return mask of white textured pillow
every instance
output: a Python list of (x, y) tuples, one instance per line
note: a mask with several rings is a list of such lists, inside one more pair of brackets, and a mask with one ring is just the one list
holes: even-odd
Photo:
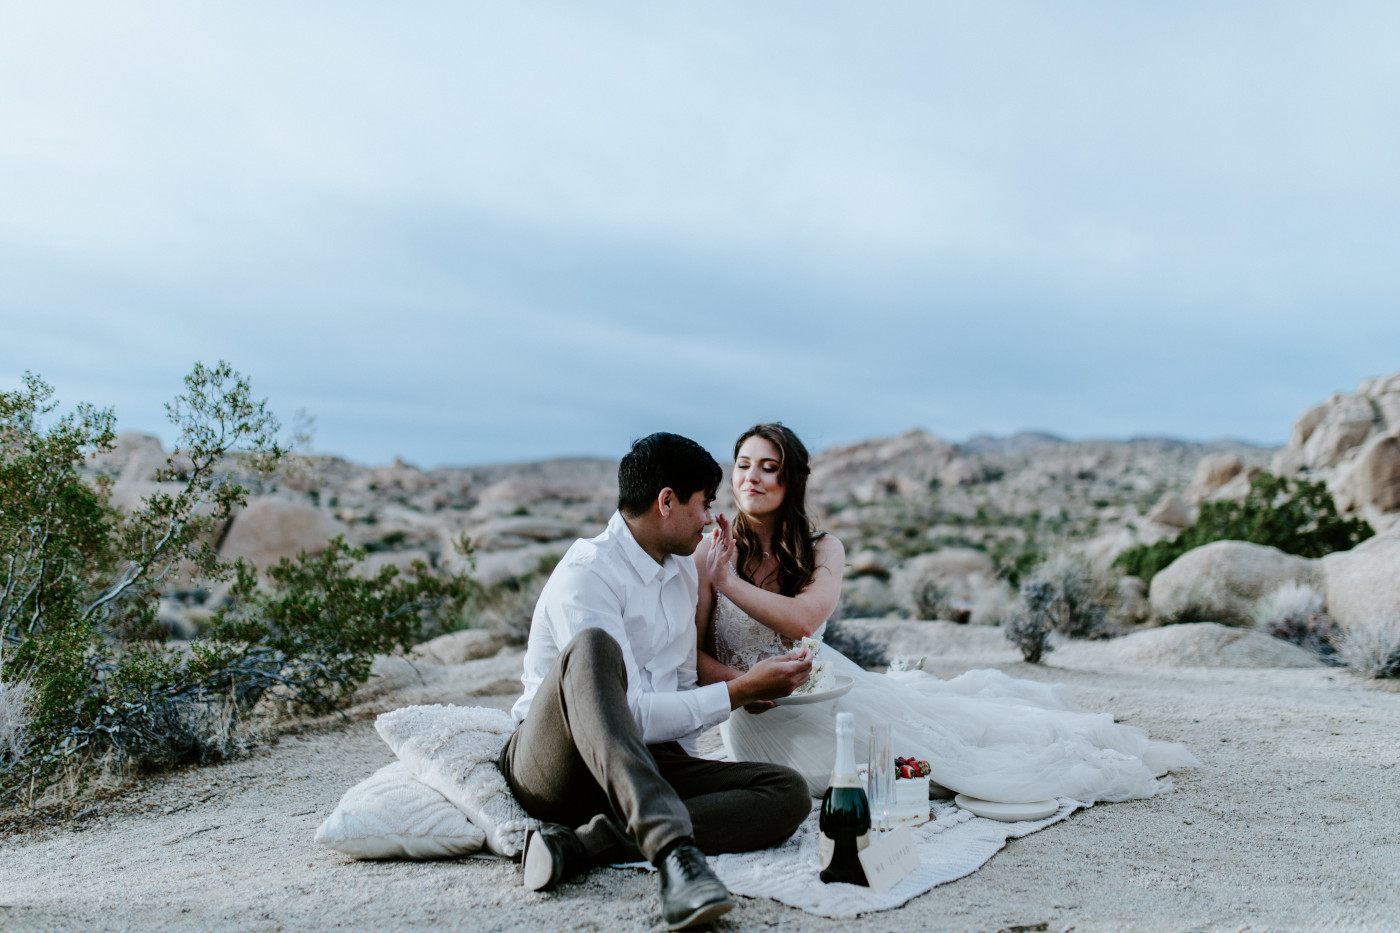
[(427, 859), (452, 857), (480, 850), (485, 841), (485, 834), (441, 794), (417, 780), (403, 763), (396, 760), (349, 790), (316, 832), (315, 841), (358, 859), (385, 859), (394, 858)]
[(433, 705), (407, 707), (379, 715), (375, 729), (418, 780), (442, 794), (486, 834), (486, 845), (494, 854), (514, 858), (522, 851), (527, 831), (537, 825), (513, 798), (497, 764), (499, 753), (515, 727), (509, 714), (492, 708)]

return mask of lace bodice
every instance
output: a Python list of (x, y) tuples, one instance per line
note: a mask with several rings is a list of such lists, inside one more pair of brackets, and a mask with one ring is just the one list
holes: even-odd
[[(716, 593), (714, 625), (715, 657), (721, 664), (744, 672), (762, 659), (786, 653), (792, 648), (792, 640), (784, 638), (751, 617), (721, 593)], [(824, 623), (813, 635), (820, 640), (826, 627)]]

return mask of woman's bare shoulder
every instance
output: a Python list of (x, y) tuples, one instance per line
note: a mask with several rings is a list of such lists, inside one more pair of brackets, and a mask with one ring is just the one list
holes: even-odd
[(814, 550), (819, 562), (825, 563), (831, 561), (839, 560), (844, 561), (844, 547), (841, 541), (835, 536), (829, 533), (822, 533), (813, 543)]

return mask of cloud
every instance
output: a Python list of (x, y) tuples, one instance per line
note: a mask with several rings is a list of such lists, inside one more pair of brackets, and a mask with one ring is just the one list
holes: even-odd
[(1386, 252), (1400, 230), (1395, 99), (1400, 68), (1387, 43), (1400, 15), (1383, 5), (1151, 7), (1121, 4), (900, 4), (874, 12), (833, 3), (709, 4), (702, 8), (524, 3), (506, 5), (246, 4), (214, 6), (143, 2), (118, 9), (95, 3), (7, 6), (0, 35), (0, 317), (0, 384), (37, 369), (67, 398), (115, 404), (124, 427), (160, 429), (161, 407), (193, 360), (231, 359), (279, 409), (317, 414), (320, 447), (371, 461), (399, 455), (428, 464), (613, 451), (658, 426), (692, 433), (720, 451), (750, 421), (780, 417), (827, 444), (922, 426), (948, 437), (1041, 426), (1067, 435), (1161, 433), (1281, 440), (1303, 406), (1395, 366), (1397, 281)]

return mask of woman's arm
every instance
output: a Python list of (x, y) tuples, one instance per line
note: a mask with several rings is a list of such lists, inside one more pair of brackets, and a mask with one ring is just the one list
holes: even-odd
[(751, 617), (786, 638), (794, 640), (809, 636), (831, 616), (839, 601), (845, 560), (844, 547), (834, 536), (826, 534), (814, 544), (817, 565), (812, 581), (797, 596), (789, 597), (767, 591), (740, 578), (726, 569), (708, 575), (706, 566), (702, 571), (712, 593), (717, 589)]
[(707, 556), (713, 543), (712, 536), (706, 535), (698, 546), (694, 555), (694, 560), (697, 567), (699, 588), (696, 611), (697, 651), (697, 683), (702, 686), (717, 682), (733, 680), (740, 673), (715, 660), (712, 651), (712, 630), (715, 605), (714, 591), (709, 578)]
[[(726, 560), (732, 555), (733, 542), (726, 522), (722, 522), (714, 540), (705, 537), (694, 556), (699, 572), (699, 589), (696, 618), (697, 638), (697, 684), (702, 686), (718, 682), (729, 683), (732, 707), (736, 709), (742, 704), (751, 713), (760, 713), (776, 705), (765, 697), (786, 695), (806, 681), (812, 660), (810, 654), (803, 650), (763, 661), (757, 666), (763, 670), (743, 672), (723, 664), (714, 657), (711, 651), (715, 604), (714, 591), (709, 579), (707, 561), (712, 546), (718, 541), (717, 559)], [(746, 685), (746, 680), (755, 682)]]

